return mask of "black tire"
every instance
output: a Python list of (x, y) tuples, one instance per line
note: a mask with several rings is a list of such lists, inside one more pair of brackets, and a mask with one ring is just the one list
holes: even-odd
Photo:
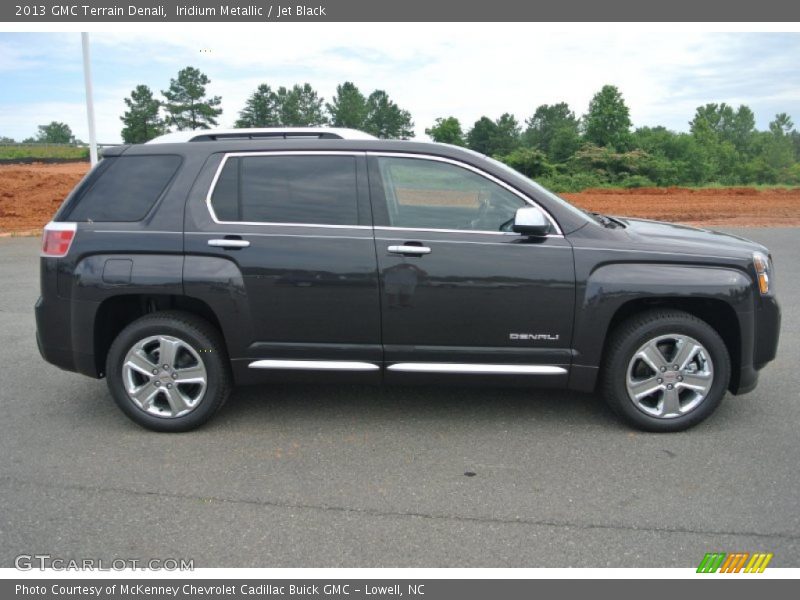
[[(106, 359), (106, 375), (108, 387), (115, 402), (127, 416), (142, 427), (159, 432), (184, 432), (198, 427), (210, 419), (223, 405), (230, 394), (232, 383), (226, 349), (220, 333), (206, 321), (191, 314), (179, 311), (162, 311), (141, 317), (124, 328), (112, 343)], [(167, 336), (178, 339), (194, 350), (195, 354), (188, 354), (188, 350), (181, 350), (196, 366), (200, 360), (205, 370), (206, 384), (204, 392), (197, 394), (197, 403), (187, 414), (175, 413), (179, 416), (161, 416), (148, 412), (136, 404), (126, 391), (123, 364), (128, 353), (136, 344), (152, 336)], [(153, 385), (161, 385), (161, 381), (154, 383), (160, 377), (153, 377)], [(165, 402), (161, 396), (157, 396), (157, 402)]]
[[(611, 333), (601, 371), (601, 390), (604, 398), (613, 411), (629, 424), (638, 429), (654, 432), (672, 432), (685, 430), (705, 420), (720, 404), (729, 384), (731, 369), (728, 349), (719, 334), (709, 324), (686, 312), (672, 309), (659, 309), (640, 313), (623, 322)], [(674, 334), (688, 336), (701, 344), (710, 356), (713, 372), (712, 383), (704, 398), (693, 408), (678, 416), (660, 417), (649, 414), (635, 404), (627, 389), (628, 368), (639, 349), (649, 341)], [(662, 392), (656, 392), (655, 399)]]

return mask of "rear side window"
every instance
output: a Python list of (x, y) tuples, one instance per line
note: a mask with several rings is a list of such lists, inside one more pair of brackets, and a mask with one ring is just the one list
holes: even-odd
[(260, 156), (228, 157), (211, 195), (211, 205), (218, 220), (227, 222), (294, 223), (337, 225), (356, 225), (358, 221), (355, 156)]
[(73, 208), (65, 218), (74, 221), (107, 222), (129, 222), (138, 221), (144, 218), (164, 191), (180, 166), (181, 157), (174, 155), (159, 155), (155, 156), (127, 156), (106, 158), (103, 162), (110, 161), (96, 180), (74, 201)]

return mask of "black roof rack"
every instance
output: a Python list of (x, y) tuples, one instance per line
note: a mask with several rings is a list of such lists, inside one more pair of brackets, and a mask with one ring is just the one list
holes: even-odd
[(324, 132), (263, 132), (241, 133), (214, 133), (202, 134), (194, 137), (189, 140), (190, 142), (207, 141), (234, 140), (249, 140), (269, 138), (280, 139), (345, 139), (340, 135), (335, 133), (323, 131)]

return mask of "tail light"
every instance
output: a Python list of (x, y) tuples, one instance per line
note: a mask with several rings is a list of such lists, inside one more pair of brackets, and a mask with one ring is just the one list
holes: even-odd
[(44, 228), (42, 240), (42, 249), (41, 256), (46, 257), (64, 257), (68, 252), (76, 233), (76, 223), (62, 222), (50, 222)]

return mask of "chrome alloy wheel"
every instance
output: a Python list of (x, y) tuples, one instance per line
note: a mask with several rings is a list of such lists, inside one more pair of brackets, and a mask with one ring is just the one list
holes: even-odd
[(701, 343), (687, 335), (679, 334), (668, 334), (659, 336), (648, 341), (635, 352), (628, 365), (626, 375), (626, 387), (629, 398), (638, 409), (651, 416), (663, 419), (675, 418), (686, 414), (698, 407), (707, 396), (712, 386), (714, 379), (713, 365), (709, 353)]
[(126, 355), (122, 365), (122, 377), (126, 393), (131, 401), (140, 409), (154, 416), (173, 418), (184, 416), (196, 408), (202, 400), (207, 389), (208, 377), (204, 364), (197, 351), (181, 339), (165, 335), (158, 335), (145, 338), (133, 345)]

